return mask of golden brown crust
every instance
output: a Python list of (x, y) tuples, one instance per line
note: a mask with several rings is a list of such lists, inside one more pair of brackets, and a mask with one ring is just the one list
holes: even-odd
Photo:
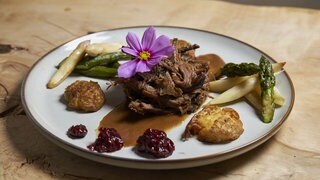
[(103, 106), (105, 101), (105, 97), (103, 92), (97, 82), (90, 81), (77, 80), (77, 81), (73, 83), (67, 87), (64, 93), (65, 98), (68, 103), (68, 107), (72, 108), (73, 109), (82, 111), (87, 112), (92, 112), (97, 111)]
[(207, 106), (195, 115), (188, 124), (185, 131), (183, 138), (187, 138), (193, 135), (197, 136), (198, 140), (205, 142), (212, 143), (225, 143), (236, 139), (244, 132), (243, 126), (238, 113), (234, 109), (230, 108), (221, 108), (215, 105), (213, 106)]

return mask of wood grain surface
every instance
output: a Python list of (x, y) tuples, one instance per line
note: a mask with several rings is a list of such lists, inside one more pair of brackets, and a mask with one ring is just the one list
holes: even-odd
[[(0, 179), (129, 179), (200, 179), (320, 179), (320, 157), (320, 90), (320, 11), (298, 8), (272, 7), (241, 5), (216, 1), (176, 0), (155, 0), (151, 1), (139, 0), (107, 0), (103, 1), (95, 0), (88, 1), (82, 0), (49, 0), (45, 1), (37, 0), (0, 0)], [(76, 37), (92, 32), (115, 28), (139, 25), (167, 25), (187, 27), (211, 31), (227, 35), (246, 42), (262, 50), (279, 61), (286, 61), (286, 69), (293, 81), (296, 94), (294, 107), (288, 119), (279, 132), (267, 142), (255, 149), (238, 157), (220, 163), (188, 169), (159, 171), (128, 169), (101, 164), (80, 157), (68, 152), (49, 141), (39, 133), (25, 115), (20, 103), (20, 86), (24, 77), (32, 65), (43, 55), (57, 46)]]

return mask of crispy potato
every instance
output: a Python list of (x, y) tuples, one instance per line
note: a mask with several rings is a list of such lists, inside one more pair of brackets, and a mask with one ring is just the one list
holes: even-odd
[(207, 106), (193, 117), (188, 124), (183, 135), (182, 139), (185, 140), (193, 135), (196, 135), (198, 140), (205, 142), (212, 143), (225, 143), (237, 139), (242, 134), (244, 130), (242, 121), (241, 121), (238, 113), (234, 109), (230, 108), (221, 108), (218, 106), (214, 105), (212, 106)]
[(89, 45), (90, 41), (88, 40), (81, 42), (71, 54), (65, 59), (63, 61), (60, 65), (58, 70), (56, 72), (51, 78), (47, 85), (48, 88), (50, 89), (54, 88), (60, 84), (71, 74), (78, 62), (82, 59), (85, 54), (85, 50), (88, 45)]

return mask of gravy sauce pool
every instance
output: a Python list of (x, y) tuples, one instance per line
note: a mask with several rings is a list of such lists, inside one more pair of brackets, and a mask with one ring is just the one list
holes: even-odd
[(197, 60), (200, 61), (208, 63), (209, 67), (209, 74), (208, 72), (209, 81), (212, 81), (216, 79), (216, 77), (220, 75), (221, 71), (221, 69), (225, 63), (218, 55), (214, 54), (207, 54), (203, 55), (197, 56)]
[[(143, 116), (136, 113), (128, 109), (126, 103), (122, 103), (122, 104), (116, 107), (104, 117), (100, 123), (99, 128), (102, 127), (115, 128), (123, 139), (125, 146), (134, 146), (138, 137), (142, 135), (146, 129), (151, 128), (166, 131), (172, 128), (181, 124), (189, 115), (155, 115)], [(225, 64), (223, 60), (218, 56), (214, 54), (208, 54), (202, 55), (197, 57), (197, 60), (209, 63), (209, 81), (215, 80), (215, 77), (221, 72), (221, 67)]]
[(122, 104), (113, 109), (111, 112), (106, 115), (100, 123), (99, 127), (115, 128), (118, 132), (123, 140), (125, 146), (134, 146), (138, 137), (142, 135), (146, 129), (150, 128), (163, 130), (164, 131), (168, 130), (176, 126), (181, 124), (189, 115), (154, 115), (144, 116), (136, 113), (132, 111), (127, 107), (126, 103), (122, 103)]

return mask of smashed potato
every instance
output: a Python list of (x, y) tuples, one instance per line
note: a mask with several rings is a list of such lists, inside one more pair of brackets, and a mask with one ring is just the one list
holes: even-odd
[(196, 135), (198, 140), (209, 143), (226, 143), (230, 141), (234, 140), (240, 137), (244, 130), (243, 125), (238, 113), (234, 109), (230, 108), (221, 108), (216, 105), (207, 106), (195, 115), (188, 124), (184, 133), (183, 138), (185, 140), (193, 135)]

